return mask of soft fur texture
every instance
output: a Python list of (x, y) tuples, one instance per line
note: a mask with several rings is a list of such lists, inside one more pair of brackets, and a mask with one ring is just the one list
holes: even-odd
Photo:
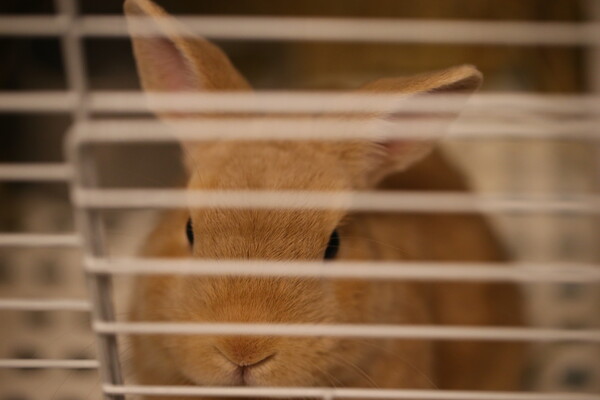
[[(517, 344), (455, 341), (343, 339), (339, 338), (162, 336), (134, 336), (133, 341), (133, 367), (140, 383), (158, 385), (202, 385), (313, 386), (495, 390), (515, 390), (522, 366), (521, 349)], [(520, 299), (512, 285), (471, 283), (424, 283), (384, 281), (225, 277), (147, 276), (137, 278), (132, 311), (133, 320), (149, 321), (272, 322), (305, 323), (485, 325), (520, 325)], [(496, 261), (504, 259), (503, 251), (483, 218), (475, 215), (412, 215), (396, 213), (348, 213), (343, 210), (265, 210), (195, 209), (169, 212), (149, 238), (142, 253), (149, 257), (284, 260), (321, 260), (332, 231), (337, 228), (342, 239), (338, 260), (397, 260)], [(377, 187), (383, 190), (469, 190), (462, 176), (438, 151), (431, 152), (433, 141), (391, 141), (383, 143), (356, 141), (231, 141), (182, 144), (189, 172), (188, 189), (359, 190)], [(179, 24), (150, 0), (126, 0), (126, 15), (152, 17), (166, 37), (134, 35), (133, 42), (143, 88), (149, 92), (219, 90), (249, 90), (248, 84), (219, 49), (201, 38), (181, 38)], [(481, 75), (473, 66), (462, 66), (409, 78), (384, 79), (365, 86), (362, 90), (427, 96), (450, 92), (469, 93), (480, 87)], [(403, 115), (392, 107), (390, 113), (361, 117), (390, 122)], [(192, 217), (195, 244), (191, 250), (185, 236), (186, 221)], [(445, 115), (446, 124), (455, 116)], [(160, 115), (167, 121), (174, 115)]]

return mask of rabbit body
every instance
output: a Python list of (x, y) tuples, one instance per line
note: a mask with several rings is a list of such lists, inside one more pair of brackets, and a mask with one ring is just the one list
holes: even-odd
[[(132, 366), (139, 383), (156, 385), (253, 386), (313, 386), (423, 389), (516, 390), (522, 364), (522, 346), (512, 343), (321, 337), (142, 335), (132, 337), (133, 355)], [(385, 280), (267, 277), (162, 275), (136, 277), (131, 313), (133, 321), (271, 323), (509, 326), (521, 324), (520, 297), (515, 287), (507, 284), (419, 282)], [(367, 212), (352, 213), (342, 209), (193, 209), (168, 212), (144, 245), (143, 256), (165, 258), (194, 258), (218, 260), (234, 259), (280, 261), (322, 259), (333, 231), (338, 231), (341, 242), (336, 260), (421, 261), (503, 261), (506, 255), (484, 218), (477, 215)], [(271, 141), (242, 141), (182, 142), (189, 177), (188, 190), (232, 190), (357, 191), (375, 188), (383, 190), (458, 191), (469, 190), (463, 175), (438, 151), (433, 150), (434, 141), (393, 140), (383, 143), (360, 140), (334, 141)], [(134, 47), (143, 86), (147, 91), (216, 90), (249, 90), (249, 86), (219, 49), (203, 39), (177, 35), (176, 22), (150, 0), (127, 0), (127, 15), (155, 17), (166, 38), (134, 37)], [(482, 75), (472, 66), (462, 66), (409, 78), (384, 79), (365, 86), (363, 92), (386, 92), (410, 94), (468, 93), (478, 88)], [(392, 121), (399, 117), (394, 111), (385, 115), (362, 115), (367, 119)], [(168, 122), (177, 116), (156, 112)], [(186, 223), (193, 232), (186, 237)]]

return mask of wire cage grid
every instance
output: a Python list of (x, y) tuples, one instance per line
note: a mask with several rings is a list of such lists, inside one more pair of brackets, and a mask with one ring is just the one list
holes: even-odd
[[(189, 274), (215, 274), (211, 261), (162, 262), (131, 259), (105, 259), (104, 231), (97, 210), (111, 208), (206, 206), (245, 207), (331, 207), (332, 202), (353, 209), (397, 210), (422, 212), (501, 211), (551, 212), (565, 211), (596, 215), (600, 209), (600, 201), (595, 195), (569, 198), (508, 198), (452, 193), (419, 195), (367, 193), (313, 193), (298, 204), (298, 193), (244, 193), (238, 196), (227, 193), (200, 193), (191, 196), (174, 190), (111, 190), (95, 188), (95, 166), (85, 147), (89, 142), (171, 140), (155, 123), (91, 121), (89, 113), (100, 110), (115, 112), (145, 110), (145, 100), (136, 93), (95, 93), (88, 88), (82, 38), (89, 36), (128, 36), (123, 17), (78, 17), (77, 0), (56, 0), (57, 17), (1, 17), (0, 35), (59, 35), (61, 39), (69, 88), (67, 92), (51, 93), (0, 94), (0, 110), (15, 112), (71, 112), (73, 122), (67, 148), (69, 162), (65, 164), (39, 165), (0, 165), (0, 179), (10, 181), (70, 181), (77, 224), (77, 232), (61, 234), (0, 234), (0, 246), (82, 248), (90, 300), (66, 299), (47, 300), (1, 299), (0, 309), (37, 311), (48, 310), (91, 312), (99, 360), (0, 360), (0, 368), (29, 368), (100, 369), (106, 399), (120, 399), (129, 394), (146, 395), (273, 397), (370, 398), (525, 400), (599, 400), (600, 396), (592, 394), (516, 393), (317, 388), (272, 388), (152, 387), (125, 385), (117, 345), (117, 334), (182, 334), (321, 335), (373, 337), (539, 341), (563, 341), (600, 342), (600, 331), (545, 328), (483, 328), (419, 326), (334, 326), (237, 324), (165, 324), (117, 322), (112, 301), (111, 275), (116, 274), (174, 273)], [(195, 33), (214, 37), (243, 39), (407, 41), (414, 42), (499, 43), (515, 45), (569, 44), (597, 47), (600, 43), (600, 26), (594, 22), (583, 24), (553, 23), (500, 23), (409, 21), (322, 20), (246, 18), (195, 17), (184, 19)], [(506, 281), (525, 283), (550, 282), (596, 284), (600, 281), (600, 271), (597, 265), (516, 263), (513, 268), (457, 264), (453, 266), (431, 263), (358, 263), (326, 267), (321, 263), (232, 262), (219, 264), (219, 274), (230, 274), (374, 278), (391, 279)], [(596, 96), (532, 96), (515, 94), (500, 96), (481, 96), (473, 104), (489, 111), (498, 110), (499, 104), (542, 110), (585, 110), (591, 118), (583, 123), (547, 126), (526, 118), (511, 126), (483, 123), (460, 126), (453, 132), (459, 136), (511, 135), (597, 140), (596, 128), (599, 101)], [(327, 94), (261, 93), (251, 96), (227, 94), (164, 97), (163, 107), (191, 106), (203, 110), (230, 108), (235, 111), (270, 110), (296, 111), (331, 106), (345, 110), (367, 106), (380, 107), (373, 98), (339, 99), (332, 101)], [(232, 138), (239, 127), (232, 123), (207, 121), (200, 126), (208, 139), (218, 129)], [(311, 131), (299, 132), (297, 120), (288, 125), (273, 121), (291, 139), (306, 137)], [(344, 131), (343, 123), (330, 126), (331, 138)], [(190, 126), (189, 136), (199, 140), (198, 126)], [(429, 101), (419, 106), (426, 110), (437, 105)], [(253, 132), (270, 132), (259, 124)], [(438, 106), (443, 107), (453, 100), (443, 98)], [(132, 126), (147, 127), (141, 135)], [(356, 134), (361, 137), (370, 134), (365, 130)], [(473, 28), (481, 33), (472, 36)]]

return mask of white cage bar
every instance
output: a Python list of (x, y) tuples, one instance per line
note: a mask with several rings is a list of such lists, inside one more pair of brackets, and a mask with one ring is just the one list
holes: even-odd
[(81, 245), (80, 235), (73, 233), (60, 234), (58, 233), (40, 234), (30, 233), (17, 233), (15, 234), (0, 234), (0, 247), (71, 247), (76, 248)]
[(596, 284), (600, 282), (600, 266), (574, 263), (489, 263), (415, 262), (338, 262), (334, 263), (316, 262), (298, 262), (216, 260), (171, 260), (167, 261), (159, 259), (118, 259), (86, 258), (85, 263), (87, 269), (92, 272), (116, 275), (160, 275), (247, 276), (309, 277), (332, 278), (388, 279), (428, 281), (508, 282), (531, 283), (563, 283)]
[[(425, 139), (438, 138), (430, 131), (437, 121), (424, 119), (389, 123), (358, 122), (329, 119), (318, 120), (319, 129), (315, 129), (317, 121), (304, 118), (236, 119), (230, 120), (206, 118), (203, 122), (175, 122), (166, 126), (156, 121), (146, 120), (129, 121), (107, 120), (80, 125), (77, 130), (83, 133), (77, 136), (77, 141), (125, 143), (130, 142), (171, 142), (176, 139), (185, 140), (334, 140), (412, 138)], [(596, 142), (600, 138), (595, 129), (598, 123), (593, 120), (572, 122), (551, 121), (544, 123), (533, 121), (495, 122), (491, 116), (488, 123), (464, 121), (454, 124), (446, 138), (450, 139), (465, 138), (501, 138), (590, 140)], [(393, 131), (385, 126), (400, 128), (406, 131)], [(414, 132), (422, 132), (419, 136)]]
[(38, 369), (42, 368), (47, 369), (97, 369), (99, 365), (98, 360), (64, 360), (42, 359), (29, 360), (25, 359), (5, 359), (0, 361), (0, 369)]
[[(390, 102), (405, 98), (406, 95), (345, 93), (310, 91), (262, 91), (253, 93), (219, 92), (209, 93), (147, 94), (131, 91), (114, 91), (98, 90), (87, 93), (88, 100), (87, 109), (92, 112), (129, 113), (134, 112), (147, 112), (149, 100), (156, 109), (215, 112), (259, 112), (282, 113), (339, 112), (354, 112), (379, 111), (388, 107)], [(544, 95), (524, 93), (481, 93), (469, 101), (469, 110), (494, 115), (502, 114), (514, 117), (515, 113), (521, 117), (533, 112), (556, 113), (560, 115), (571, 113), (591, 115), (600, 114), (599, 96), (582, 94), (562, 95), (554, 94)], [(17, 92), (0, 92), (0, 112), (71, 112), (77, 103), (77, 93), (72, 91), (21, 91)], [(438, 95), (434, 97), (415, 97), (401, 106), (408, 112), (425, 112), (443, 109), (459, 95)]]
[(15, 181), (69, 181), (71, 174), (71, 167), (66, 164), (0, 164), (0, 181), (6, 181), (10, 180)]
[(68, 311), (89, 312), (91, 307), (89, 301), (77, 299), (45, 299), (41, 300), (23, 299), (0, 299), (0, 310), (40, 311)]
[[(129, 113), (136, 112), (147, 112), (149, 100), (157, 110), (176, 110), (215, 112), (274, 113), (349, 112), (382, 111), (389, 107), (390, 102), (404, 98), (405, 96), (385, 94), (354, 94), (329, 92), (275, 91), (264, 91), (252, 93), (240, 93), (156, 94), (149, 95), (130, 91), (113, 91), (100, 90), (87, 93), (87, 109), (91, 112)], [(580, 115), (584, 113), (590, 117), (600, 115), (600, 97), (596, 95), (575, 94), (571, 95), (541, 95), (521, 93), (482, 93), (469, 100), (469, 110), (491, 116), (503, 115), (527, 117), (529, 113), (546, 113), (544, 117), (551, 117), (553, 113), (560, 115), (572, 113)], [(17, 92), (0, 92), (0, 111), (6, 112), (47, 113), (59, 112), (70, 113), (77, 104), (77, 93), (72, 91), (21, 91)], [(457, 96), (438, 95), (434, 97), (413, 98), (404, 104), (402, 108), (408, 112), (425, 112), (443, 109)]]
[(299, 336), (325, 336), (358, 338), (362, 337), (375, 338), (420, 339), (440, 340), (521, 341), (544, 342), (551, 341), (577, 341), (595, 343), (600, 343), (600, 330), (583, 330), (489, 327), (482, 328), (464, 326), (406, 325), (397, 326), (391, 325), (353, 325), (343, 324), (329, 325), (291, 324), (216, 323), (114, 322), (94, 322), (94, 329), (98, 332), (105, 334), (117, 334), (121, 333), (141, 335), (146, 334), (179, 335), (222, 335)]
[[(575, 45), (596, 46), (600, 44), (600, 24), (592, 22), (584, 23), (542, 22), (506, 22), (457, 20), (453, 21), (386, 19), (259, 17), (194, 17), (178, 16), (190, 29), (180, 31), (181, 35), (197, 34), (208, 37), (234, 39), (277, 40), (345, 41), (478, 44), (537, 45)], [(59, 36), (71, 28), (68, 17), (38, 16), (2, 16), (0, 20), (0, 34), (19, 36)], [(92, 16), (78, 18), (74, 36), (121, 37), (130, 35), (124, 18), (113, 16)], [(137, 17), (138, 34), (157, 35), (156, 27), (145, 18)]]
[(387, 193), (365, 191), (361, 192), (283, 191), (231, 191), (206, 190), (186, 191), (175, 189), (79, 189), (74, 191), (74, 202), (83, 208), (93, 209), (154, 208), (184, 208), (188, 207), (280, 209), (341, 209), (367, 211), (396, 211), (458, 213), (473, 211), (480, 212), (500, 212), (504, 211), (536, 213), (565, 212), (596, 214), (600, 211), (600, 197), (592, 195), (569, 196), (565, 199), (545, 195), (516, 196), (512, 197), (487, 195), (477, 195), (451, 192), (427, 193), (398, 191)]
[(436, 390), (409, 390), (333, 388), (262, 388), (245, 387), (241, 388), (231, 387), (208, 387), (138, 386), (134, 385), (120, 386), (105, 386), (104, 391), (108, 393), (148, 395), (149, 396), (208, 396), (223, 397), (234, 396), (244, 398), (248, 397), (281, 398), (311, 398), (316, 397), (325, 399), (338, 398), (361, 399), (408, 399), (431, 400), (599, 400), (599, 396), (591, 394), (561, 393), (535, 393), (501, 392), (454, 391)]

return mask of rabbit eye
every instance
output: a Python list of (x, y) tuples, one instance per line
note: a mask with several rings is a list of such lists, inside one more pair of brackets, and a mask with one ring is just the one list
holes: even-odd
[(340, 239), (337, 230), (334, 230), (330, 237), (329, 242), (325, 251), (324, 255), (324, 259), (326, 260), (330, 260), (335, 259), (336, 256), (338, 252), (340, 244)]
[(192, 245), (194, 244), (194, 236), (191, 219), (188, 219), (186, 226), (186, 234), (189, 244)]

